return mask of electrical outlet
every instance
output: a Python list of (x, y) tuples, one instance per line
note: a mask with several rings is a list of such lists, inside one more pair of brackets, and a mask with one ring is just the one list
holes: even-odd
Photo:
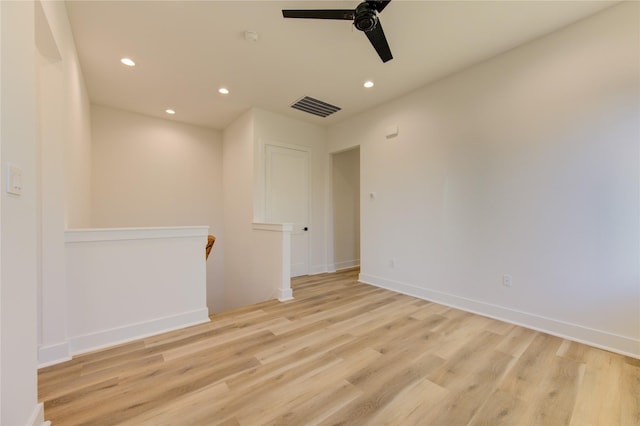
[(504, 276), (503, 274), (502, 282), (503, 286), (508, 287), (512, 287), (512, 276), (507, 274), (505, 274)]

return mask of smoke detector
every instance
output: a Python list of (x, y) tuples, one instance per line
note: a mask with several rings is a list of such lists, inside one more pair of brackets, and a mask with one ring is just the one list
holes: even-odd
[(254, 31), (245, 31), (244, 34), (245, 40), (252, 42), (256, 42), (258, 39), (258, 33)]

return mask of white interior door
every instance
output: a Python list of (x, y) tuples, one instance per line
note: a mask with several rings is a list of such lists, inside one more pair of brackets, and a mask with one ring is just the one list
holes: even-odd
[(293, 229), (291, 237), (291, 277), (308, 275), (309, 269), (309, 152), (303, 149), (299, 149), (273, 145), (265, 145), (265, 178), (266, 218), (268, 222), (281, 223), (293, 223)]

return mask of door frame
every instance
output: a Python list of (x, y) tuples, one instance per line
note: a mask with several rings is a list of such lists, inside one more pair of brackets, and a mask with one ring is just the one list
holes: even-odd
[(334, 186), (335, 156), (357, 149), (359, 151), (358, 160), (360, 170), (359, 179), (358, 198), (357, 202), (360, 204), (359, 209), (359, 237), (357, 243), (359, 247), (360, 257), (358, 267), (362, 267), (362, 201), (362, 189), (361, 146), (360, 144), (346, 148), (329, 152), (328, 171), (328, 197), (329, 201), (327, 206), (328, 212), (329, 224), (327, 230), (327, 238), (328, 258), (329, 272), (335, 272), (339, 270), (336, 266), (335, 241), (335, 223), (336, 219), (335, 210), (335, 195)]

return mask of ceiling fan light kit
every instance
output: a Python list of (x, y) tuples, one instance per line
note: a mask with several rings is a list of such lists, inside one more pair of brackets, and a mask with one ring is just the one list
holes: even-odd
[(365, 34), (380, 57), (384, 64), (393, 58), (381, 24), (377, 15), (389, 4), (391, 0), (368, 0), (359, 4), (354, 10), (346, 9), (293, 10), (282, 10), (283, 18), (318, 19), (345, 20), (352, 20), (354, 26)]

